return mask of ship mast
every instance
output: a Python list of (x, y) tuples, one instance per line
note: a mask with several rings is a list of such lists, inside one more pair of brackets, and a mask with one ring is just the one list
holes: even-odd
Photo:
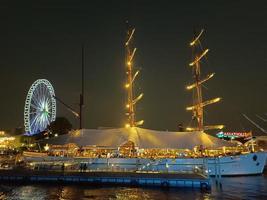
[(128, 27), (125, 45), (126, 56), (125, 60), (126, 72), (127, 80), (125, 86), (125, 87), (127, 91), (127, 97), (126, 110), (127, 108), (126, 114), (128, 118), (127, 117), (127, 122), (125, 125), (126, 128), (131, 127), (133, 127), (141, 125), (144, 123), (144, 120), (136, 121), (135, 111), (136, 109), (136, 103), (143, 97), (143, 93), (142, 93), (136, 97), (134, 95), (134, 82), (139, 73), (139, 70), (135, 71), (134, 68), (134, 58), (137, 48), (133, 47), (132, 42), (133, 44), (133, 39), (135, 31), (135, 28), (132, 28)]
[(83, 127), (83, 114), (84, 98), (84, 46), (82, 46), (82, 64), (81, 69), (82, 67), (81, 72), (82, 79), (81, 88), (80, 101), (79, 106), (80, 110), (79, 111), (79, 129), (82, 129)]
[(202, 50), (200, 38), (204, 32), (203, 28), (200, 33), (194, 37), (192, 42), (190, 42), (190, 46), (192, 49), (193, 57), (193, 61), (188, 65), (192, 68), (192, 72), (194, 81), (195, 82), (185, 88), (188, 90), (192, 90), (193, 92), (193, 105), (186, 108), (186, 110), (191, 111), (192, 111), (192, 119), (197, 121), (197, 126), (195, 127), (187, 127), (186, 130), (189, 131), (202, 131), (210, 129), (221, 129), (225, 126), (221, 125), (216, 125), (204, 126), (204, 115), (203, 110), (205, 106), (218, 102), (222, 99), (220, 97), (209, 100), (203, 102), (202, 93), (202, 84), (209, 80), (211, 78), (216, 74), (212, 73), (208, 75), (204, 78), (202, 80), (201, 73), (201, 62), (202, 58), (206, 56), (206, 55), (209, 51), (209, 49)]

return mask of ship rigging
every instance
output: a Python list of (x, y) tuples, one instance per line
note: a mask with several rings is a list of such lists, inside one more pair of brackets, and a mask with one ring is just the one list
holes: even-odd
[(187, 127), (186, 130), (189, 131), (202, 131), (212, 129), (221, 129), (225, 126), (221, 125), (209, 125), (204, 126), (204, 115), (203, 111), (205, 106), (218, 102), (222, 99), (219, 97), (209, 100), (203, 101), (202, 93), (202, 89), (203, 83), (204, 83), (210, 79), (216, 74), (212, 73), (208, 75), (204, 78), (201, 77), (201, 61), (206, 55), (209, 51), (209, 49), (202, 50), (201, 41), (200, 39), (204, 32), (204, 29), (202, 29), (199, 34), (195, 36), (190, 44), (190, 46), (192, 49), (193, 60), (189, 65), (192, 69), (192, 73), (194, 81), (195, 82), (191, 84), (186, 87), (187, 90), (192, 90), (193, 94), (193, 105), (186, 108), (186, 110), (191, 111), (192, 111), (192, 119), (196, 121), (196, 123), (197, 123), (195, 127)]
[(137, 50), (137, 48), (133, 47), (133, 41), (135, 30), (135, 28), (131, 28), (129, 27), (126, 34), (126, 39), (125, 46), (126, 56), (125, 60), (126, 72), (127, 80), (125, 86), (125, 87), (127, 91), (127, 99), (126, 108), (127, 122), (125, 125), (126, 128), (130, 127), (134, 127), (142, 125), (145, 121), (143, 120), (136, 121), (136, 117), (135, 113), (136, 109), (136, 103), (140, 100), (142, 99), (143, 95), (143, 93), (142, 93), (135, 97), (134, 92), (134, 82), (139, 73), (139, 70), (135, 70), (134, 67), (134, 57)]

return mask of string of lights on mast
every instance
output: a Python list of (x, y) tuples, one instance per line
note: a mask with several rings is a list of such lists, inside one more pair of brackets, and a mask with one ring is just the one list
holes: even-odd
[[(218, 102), (222, 99), (218, 97), (210, 100), (208, 100), (203, 102), (202, 93), (202, 84), (211, 79), (215, 74), (216, 73), (212, 73), (208, 75), (203, 79), (201, 79), (201, 65), (200, 65), (202, 58), (206, 56), (206, 55), (209, 51), (209, 49), (202, 50), (200, 38), (204, 32), (204, 29), (202, 29), (200, 33), (194, 38), (192, 42), (190, 42), (190, 47), (192, 48), (193, 60), (188, 66), (192, 67), (192, 71), (194, 82), (186, 87), (187, 90), (192, 90), (193, 92), (193, 105), (186, 108), (186, 110), (191, 111), (192, 111), (192, 119), (197, 121), (197, 126), (195, 127), (187, 127), (186, 130), (189, 131), (202, 131), (212, 129), (221, 129), (225, 126), (221, 125), (214, 125), (204, 126), (204, 117), (203, 110), (205, 106)], [(200, 54), (198, 51), (200, 48)]]
[(128, 28), (127, 33), (126, 41), (125, 43), (126, 57), (125, 61), (126, 71), (127, 80), (125, 84), (125, 88), (127, 91), (127, 97), (126, 110), (127, 122), (125, 125), (126, 128), (130, 127), (134, 127), (142, 125), (144, 122), (144, 120), (136, 121), (136, 117), (135, 113), (136, 107), (137, 102), (142, 99), (143, 95), (143, 93), (142, 93), (136, 97), (135, 98), (134, 91), (134, 82), (139, 73), (139, 70), (136, 71), (134, 68), (134, 57), (137, 50), (137, 48), (133, 47), (133, 39), (135, 31), (135, 28)]

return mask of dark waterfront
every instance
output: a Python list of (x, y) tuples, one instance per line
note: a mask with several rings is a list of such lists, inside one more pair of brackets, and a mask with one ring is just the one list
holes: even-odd
[(25, 200), (53, 200), (60, 199), (60, 200), (97, 199), (154, 199), (206, 199), (204, 200), (213, 199), (267, 199), (267, 172), (261, 176), (235, 177), (226, 177), (222, 179), (223, 186), (222, 190), (216, 188), (215, 183), (213, 179), (212, 190), (209, 192), (202, 192), (197, 189), (194, 190), (181, 188), (177, 189), (147, 188), (125, 187), (95, 187), (83, 185), (52, 185), (46, 184), (38, 185), (21, 185), (1, 184), (0, 189), (0, 199)]

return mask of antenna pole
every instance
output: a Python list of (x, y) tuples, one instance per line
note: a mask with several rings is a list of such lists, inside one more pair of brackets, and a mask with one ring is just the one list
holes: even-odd
[(81, 87), (80, 102), (79, 106), (80, 108), (80, 114), (79, 129), (82, 129), (83, 125), (82, 127), (83, 123), (82, 125), (83, 115), (82, 116), (83, 112), (84, 98), (84, 45), (82, 45), (82, 64), (81, 68), (82, 66), (81, 70), (82, 82)]

